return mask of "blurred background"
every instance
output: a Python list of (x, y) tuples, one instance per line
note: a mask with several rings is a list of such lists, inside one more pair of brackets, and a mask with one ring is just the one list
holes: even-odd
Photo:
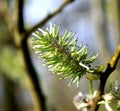
[[(107, 64), (110, 60), (117, 48), (118, 44), (120, 44), (120, 0), (75, 0), (68, 4), (63, 8), (61, 12), (55, 15), (50, 19), (46, 21), (43, 25), (40, 25), (41, 28), (49, 27), (50, 22), (55, 23), (61, 26), (61, 30), (62, 34), (67, 29), (71, 30), (77, 34), (75, 35), (79, 40), (79, 44), (83, 43), (84, 44), (88, 44), (89, 48), (93, 54), (99, 52), (99, 56), (94, 65), (95, 66), (102, 64)], [(19, 0), (0, 0), (0, 60), (0, 111), (37, 111), (35, 108), (35, 104), (33, 98), (33, 94), (30, 87), (30, 81), (27, 75), (23, 63), (25, 61), (21, 59), (19, 49), (15, 44), (14, 36), (13, 31), (14, 33), (15, 28), (11, 29), (8, 23), (14, 23), (16, 16), (13, 14), (16, 10), (16, 2), (20, 3)], [(65, 80), (59, 81), (59, 77), (52, 74), (48, 71), (47, 67), (42, 65), (42, 60), (37, 57), (34, 53), (32, 49), (30, 35), (27, 40), (27, 44), (29, 51), (29, 55), (31, 59), (34, 68), (36, 72), (43, 95), (45, 96), (46, 102), (47, 111), (76, 111), (76, 110), (73, 104), (73, 99), (76, 94), (80, 91), (85, 94), (85, 93), (89, 93), (89, 86), (88, 81), (84, 77), (80, 80), (80, 84), (79, 88), (76, 88), (76, 85), (72, 84), (70, 88), (68, 86), (69, 80)], [(41, 22), (50, 14), (57, 10), (66, 0), (23, 0), (23, 15), (24, 27), (27, 31)], [(115, 71), (111, 75), (106, 86), (106, 92), (109, 91), (109, 82), (113, 83), (116, 80), (120, 81), (120, 62), (119, 62)], [(11, 11), (13, 15), (8, 14), (7, 20), (5, 19), (6, 14), (4, 10)], [(96, 90), (99, 84), (99, 81), (95, 81), (94, 83)], [(4, 1), (7, 6), (5, 10), (4, 5), (3, 7)]]

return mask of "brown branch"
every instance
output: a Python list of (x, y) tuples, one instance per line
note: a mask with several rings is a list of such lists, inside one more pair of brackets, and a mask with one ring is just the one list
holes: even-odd
[(16, 2), (16, 11), (17, 23), (17, 27), (19, 32), (21, 33), (25, 32), (24, 26), (23, 13), (24, 4), (24, 0), (18, 0), (14, 1)]
[(21, 42), (22, 48), (24, 50), (21, 50), (22, 52), (23, 57), (26, 64), (27, 65), (25, 65), (28, 72), (28, 73), (32, 74), (30, 76), (30, 78), (33, 82), (35, 84), (34, 88), (35, 86), (35, 91), (38, 92), (39, 96), (38, 97), (42, 102), (41, 101), (42, 111), (43, 111), (47, 110), (45, 108), (45, 99), (42, 93), (41, 92), (41, 88), (40, 90), (41, 87), (39, 85), (39, 81), (35, 71), (32, 65), (31, 60), (29, 54), (27, 43), (27, 39), (28, 37), (31, 33), (32, 32), (37, 28), (44, 25), (47, 21), (61, 11), (62, 11), (62, 10), (64, 7), (65, 6), (73, 0), (67, 0), (60, 6), (62, 7), (59, 7), (56, 11), (49, 15), (42, 21), (34, 27), (29, 31), (26, 33), (25, 31), (25, 36), (24, 34), (23, 38)]
[(26, 34), (25, 32), (25, 37), (24, 35), (23, 39), (27, 39), (30, 34), (38, 28), (42, 26), (52, 18), (56, 15), (60, 13), (64, 8), (65, 6), (74, 1), (75, 0), (65, 0), (61, 6), (52, 13), (47, 15), (45, 18), (36, 25), (30, 29)]
[(28, 72), (31, 73), (30, 77), (32, 81), (33, 79), (34, 84), (37, 84), (34, 86), (36, 91), (38, 92), (39, 96), (38, 96), (40, 100), (41, 98), (42, 103), (41, 101), (42, 111), (43, 111), (47, 110), (45, 108), (45, 99), (43, 95), (40, 90), (41, 90), (38, 84), (39, 84), (38, 80), (38, 76), (37, 78), (36, 73), (32, 65), (29, 54), (27, 43), (27, 39), (28, 37), (31, 33), (32, 32), (37, 28), (44, 25), (48, 20), (57, 14), (61, 11), (62, 11), (62, 10), (66, 5), (72, 1), (74, 0), (66, 0), (56, 11), (49, 15), (42, 21), (27, 32), (25, 34), (23, 37), (22, 42), (21, 40), (22, 49), (24, 50), (20, 50), (24, 52), (22, 53), (24, 60), (27, 65), (25, 65)]
[[(4, 5), (0, 7), (0, 11), (4, 17), (5, 21), (8, 26), (10, 30), (11, 33), (12, 31), (12, 35), (14, 38), (14, 40), (19, 52), (20, 52), (22, 59), (23, 63), (29, 78), (30, 78), (32, 87), (35, 93), (31, 92), (36, 95), (33, 95), (34, 97), (34, 99), (38, 99), (39, 101), (39, 105), (40, 103), (41, 109), (42, 111), (46, 111), (45, 100), (45, 98), (42, 92), (38, 77), (37, 76), (36, 72), (33, 66), (31, 61), (29, 52), (27, 43), (27, 39), (28, 37), (31, 33), (32, 32), (37, 28), (44, 25), (46, 22), (57, 14), (62, 11), (62, 10), (65, 6), (73, 1), (74, 0), (65, 0), (65, 2), (54, 12), (50, 14), (42, 21), (34, 27), (27, 32), (26, 31), (24, 28), (23, 11), (24, 0), (16, 0), (15, 9), (11, 15), (10, 10), (6, 3), (2, 1), (0, 1), (0, 5), (4, 4)], [(36, 102), (35, 104), (37, 104)]]
[[(23, 39), (19, 39), (21, 40), (20, 43), (20, 51), (22, 55), (24, 63), (24, 65), (29, 76), (29, 77), (31, 80), (32, 81), (35, 92), (37, 92), (37, 98), (39, 99), (39, 103), (41, 106), (42, 111), (46, 111), (45, 98), (42, 92), (41, 86), (40, 86), (38, 77), (37, 76), (35, 69), (34, 69), (31, 61), (29, 52), (27, 43), (27, 39), (28, 37), (35, 28), (35, 27), (31, 29), (30, 32), (29, 32), (26, 34), (26, 31), (25, 33), (26, 35), (25, 36), (23, 35), (22, 37), (26, 37)], [(17, 13), (16, 13), (18, 17), (16, 18), (18, 19), (17, 23), (18, 23), (17, 27), (19, 27), (18, 31), (19, 33), (23, 33), (25, 30), (24, 27), (23, 17), (23, 13), (22, 10), (23, 6), (20, 6), (24, 4), (22, 3), (18, 3), (18, 9)], [(45, 24), (48, 20), (54, 16), (62, 10), (62, 8), (66, 5), (71, 1), (73, 0), (66, 0), (68, 1), (64, 2), (63, 6), (62, 4), (60, 8), (58, 8), (58, 10), (51, 14), (47, 17), (41, 22), (41, 26)], [(40, 24), (37, 24), (39, 25), (36, 25), (37, 28)], [(20, 2), (21, 2), (21, 0), (17, 0)], [(21, 22), (22, 20), (22, 24)], [(23, 3), (23, 0), (22, 1)]]
[[(33, 101), (38, 103), (35, 103), (35, 105), (37, 104), (36, 108), (39, 108), (36, 110), (39, 110), (46, 111), (46, 107), (45, 96), (44, 96), (42, 91), (41, 84), (40, 84), (38, 76), (32, 64), (29, 51), (28, 49), (29, 49), (27, 44), (27, 40), (26, 38), (23, 42), (21, 38), (22, 38), (23, 35), (21, 34), (25, 33), (24, 25), (23, 14), (23, 10), (24, 0), (16, 0), (16, 9), (15, 13), (16, 11), (15, 15), (16, 13), (15, 17), (16, 15), (17, 30), (15, 30), (15, 34), (14, 37), (17, 41), (18, 40), (18, 42), (16, 42), (16, 44), (18, 47), (18, 49), (21, 54), (21, 56), (24, 62), (23, 63), (29, 78), (31, 82), (32, 89), (34, 92), (32, 93), (34, 93), (33, 97), (34, 95), (34, 100), (36, 101)], [(16, 33), (20, 35), (19, 36), (17, 35), (16, 34)]]
[(39, 110), (46, 111), (45, 100), (45, 98), (42, 92), (41, 85), (40, 87), (39, 77), (38, 79), (37, 74), (33, 66), (31, 61), (30, 56), (28, 49), (27, 42), (27, 38), (25, 41), (21, 41), (23, 40), (21, 39), (23, 35), (21, 34), (25, 32), (24, 26), (23, 13), (23, 6), (24, 0), (16, 0), (15, 9), (12, 14), (11, 12), (10, 14), (10, 8), (7, 4), (6, 1), (2, 1), (4, 0), (0, 1), (0, 11), (5, 21), (7, 26), (8, 26), (9, 30), (10, 31), (16, 46), (17, 46), (18, 50), (21, 55), (22, 60), (27, 73), (30, 80), (30, 82), (32, 90), (31, 89), (33, 96), (35, 105), (38, 111)]
[(41, 111), (46, 111), (46, 103), (45, 96), (43, 94), (40, 82), (39, 83), (40, 77), (39, 79), (35, 70), (31, 61), (31, 60), (28, 48), (27, 41), (23, 41), (21, 42), (21, 46), (20, 50), (19, 50), (22, 56), (24, 63), (25, 68), (27, 72), (29, 78), (32, 82), (32, 84), (31, 84), (33, 88), (33, 90), (34, 90), (39, 103), (38, 103), (41, 108)]
[(103, 94), (104, 92), (104, 88), (107, 80), (109, 76), (116, 68), (116, 66), (120, 57), (120, 46), (119, 44), (117, 51), (116, 52), (109, 63), (108, 64), (108, 65), (104, 73), (101, 75), (100, 80), (100, 89), (99, 89), (101, 93), (99, 94)]
[(97, 111), (99, 107), (99, 105), (97, 105), (98, 102), (101, 98), (104, 93), (104, 90), (106, 82), (111, 73), (116, 69), (116, 64), (117, 66), (118, 61), (120, 58), (120, 46), (119, 44), (117, 51), (116, 52), (109, 63), (108, 64), (107, 68), (106, 68), (105, 72), (103, 72), (100, 78), (100, 83), (99, 88), (97, 92), (96, 99), (97, 97), (96, 102), (96, 107), (95, 111)]

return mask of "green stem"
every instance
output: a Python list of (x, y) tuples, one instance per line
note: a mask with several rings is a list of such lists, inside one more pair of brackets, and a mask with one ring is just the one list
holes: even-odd
[(90, 93), (92, 96), (93, 97), (94, 92), (94, 88), (92, 80), (89, 80), (90, 86)]

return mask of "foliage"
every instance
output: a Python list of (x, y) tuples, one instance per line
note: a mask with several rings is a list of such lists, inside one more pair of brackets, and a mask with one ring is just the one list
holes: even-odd
[[(59, 26), (57, 27), (55, 23), (52, 27), (52, 22), (50, 25), (50, 29), (46, 28), (45, 30), (40, 29), (40, 28), (31, 35), (33, 36), (32, 39), (33, 48), (35, 51), (35, 53), (39, 53), (39, 57), (43, 59), (44, 64), (48, 65), (49, 70), (53, 72), (55, 74), (59, 75), (63, 74), (63, 75), (60, 79), (72, 78), (69, 84), (69, 86), (73, 83), (77, 82), (77, 86), (78, 86), (80, 78), (87, 73), (90, 73), (91, 75), (86, 77), (89, 79), (95, 79), (94, 75), (95, 76), (98, 76), (96, 77), (98, 80), (100, 72), (103, 70), (103, 66), (101, 69), (101, 66), (96, 69), (91, 66), (91, 65), (98, 56), (98, 54), (94, 55), (90, 55), (90, 53), (89, 49), (87, 45), (77, 45), (77, 43), (78, 39), (73, 37), (75, 34), (66, 30), (64, 34), (62, 35), (61, 35)], [(92, 76), (92, 77), (89, 76), (93, 75)]]
[[(35, 53), (38, 53), (40, 58), (42, 58), (45, 65), (48, 65), (48, 69), (53, 72), (53, 73), (58, 75), (62, 75), (60, 79), (72, 78), (69, 84), (69, 86), (73, 83), (77, 82), (77, 86), (78, 88), (80, 77), (84, 76), (89, 80), (90, 84), (90, 94), (84, 95), (81, 94), (83, 93), (79, 93), (80, 97), (77, 96), (73, 102), (75, 106), (78, 110), (98, 110), (99, 104), (104, 104), (107, 110), (109, 111), (113, 111), (110, 105), (113, 99), (117, 101), (117, 108), (119, 111), (120, 107), (120, 101), (119, 103), (120, 95), (120, 84), (116, 81), (114, 88), (112, 88), (110, 92), (105, 94), (104, 93), (104, 87), (107, 79), (112, 71), (114, 71), (118, 61), (120, 53), (120, 46), (119, 46), (117, 51), (111, 60), (106, 69), (105, 70), (105, 65), (101, 65), (96, 68), (97, 67), (92, 66), (92, 64), (98, 56), (98, 54), (94, 55), (91, 55), (90, 51), (87, 45), (82, 45), (84, 44), (78, 45), (77, 43), (78, 39), (73, 36), (75, 35), (73, 32), (66, 30), (64, 34), (62, 35), (61, 35), (59, 26), (57, 27), (55, 23), (53, 26), (51, 22), (50, 27), (50, 29), (46, 28), (45, 30), (38, 28), (38, 30), (33, 33), (32, 34), (32, 42), (33, 48), (35, 51)], [(100, 84), (98, 90), (94, 92), (94, 87), (92, 83), (92, 81), (97, 79), (101, 80), (100, 81)], [(91, 102), (95, 104), (95, 105), (90, 104)]]

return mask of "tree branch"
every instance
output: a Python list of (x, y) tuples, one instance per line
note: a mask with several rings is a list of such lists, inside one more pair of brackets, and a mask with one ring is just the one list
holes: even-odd
[(115, 54), (111, 60), (110, 63), (111, 68), (115, 69), (117, 64), (120, 57), (120, 45), (119, 45), (117, 50)]
[(101, 98), (104, 93), (104, 90), (106, 82), (111, 73), (116, 69), (116, 64), (117, 66), (118, 61), (120, 58), (120, 46), (119, 44), (117, 51), (116, 52), (109, 63), (108, 64), (106, 69), (105, 72), (103, 72), (100, 78), (100, 83), (99, 88), (97, 92), (96, 99), (97, 97), (96, 103), (96, 107), (95, 111), (97, 111), (99, 107), (99, 105), (97, 105), (98, 102)]
[(24, 4), (24, 0), (16, 0), (16, 7), (17, 5), (16, 10), (17, 23), (17, 27), (19, 32), (21, 33), (25, 32), (24, 26), (23, 13)]
[(38, 110), (46, 111), (45, 98), (42, 92), (41, 85), (40, 87), (39, 77), (38, 79), (37, 74), (32, 64), (29, 52), (28, 50), (27, 39), (25, 41), (21, 41), (23, 40), (21, 39), (23, 35), (23, 33), (25, 33), (24, 25), (23, 14), (23, 10), (24, 0), (16, 0), (15, 3), (15, 9), (12, 14), (11, 12), (10, 14), (10, 8), (7, 4), (6, 1), (2, 1), (4, 0), (0, 1), (0, 11), (6, 23), (9, 28), (9, 32), (10, 31), (16, 46), (17, 46), (18, 50), (21, 55), (21, 56), (23, 63), (24, 66), (26, 70), (26, 73), (28, 76), (29, 77), (32, 90), (31, 89), (33, 97), (34, 98), (35, 108)]
[(14, 30), (15, 32), (14, 38), (19, 41), (17, 42), (16, 43), (17, 47), (19, 47), (18, 49), (21, 54), (21, 56), (24, 62), (23, 63), (29, 78), (31, 82), (31, 87), (32, 85), (34, 96), (33, 94), (35, 101), (37, 98), (38, 106), (37, 103), (35, 103), (36, 107), (36, 109), (37, 107), (39, 111), (40, 110), (40, 106), (42, 111), (46, 111), (46, 107), (45, 96), (43, 94), (40, 82), (39, 83), (39, 79), (35, 70), (32, 64), (29, 51), (28, 49), (29, 49), (27, 44), (27, 40), (26, 38), (23, 42), (21, 38), (24, 36), (21, 34), (25, 33), (24, 25), (23, 14), (23, 10), (24, 0), (16, 0), (16, 12), (15, 10), (16, 14), (15, 12), (17, 27), (16, 26), (17, 30)]
[(53, 17), (59, 13), (63, 10), (65, 6), (74, 1), (75, 0), (65, 0), (61, 6), (52, 13), (47, 15), (45, 18), (36, 25), (30, 29), (26, 34), (25, 32), (25, 37), (24, 35), (23, 39), (27, 39), (30, 34), (38, 28), (42, 26)]
[(43, 94), (41, 86), (41, 83), (39, 82), (40, 78), (38, 78), (38, 76), (35, 70), (31, 61), (31, 60), (28, 48), (27, 41), (22, 41), (21, 44), (21, 48), (19, 50), (22, 56), (24, 63), (25, 68), (29, 78), (31, 80), (32, 84), (31, 84), (33, 87), (33, 89), (37, 97), (39, 103), (38, 103), (41, 108), (41, 111), (46, 111), (46, 100), (44, 95)]
[[(27, 39), (28, 37), (31, 33), (32, 32), (39, 27), (44, 25), (46, 22), (57, 14), (62, 11), (62, 10), (65, 6), (75, 0), (65, 0), (65, 2), (56, 10), (54, 12), (50, 14), (43, 20), (38, 24), (32, 28), (27, 32), (26, 31), (24, 28), (23, 11), (24, 0), (17, 0), (15, 1), (16, 5), (15, 3), (15, 8), (13, 12), (14, 13), (10, 13), (10, 9), (6, 3), (2, 0), (1, 2), (0, 0), (0, 5), (2, 5), (1, 8), (0, 6), (0, 11), (2, 14), (5, 20), (5, 21), (9, 28), (12, 33), (13, 38), (17, 47), (18, 47), (18, 51), (20, 52), (24, 66), (29, 77), (31, 81), (31, 85), (33, 86), (34, 92), (32, 92), (34, 97), (35, 100), (35, 98), (39, 100), (39, 104), (41, 105), (41, 110), (44, 111), (46, 110), (45, 101), (45, 99), (40, 86), (38, 77), (37, 76), (36, 72), (32, 64), (29, 52), (27, 43)], [(35, 91), (35, 96), (34, 94)], [(3, 5), (1, 4), (5, 4)], [(36, 102), (35, 104), (37, 104)]]
[(19, 9), (18, 10), (16, 13), (18, 22), (17, 20), (18, 25), (17, 23), (18, 31), (19, 33), (23, 33), (24, 31), (25, 35), (26, 36), (22, 35), (23, 36), (21, 37), (25, 39), (20, 39), (21, 40), (20, 43), (20, 51), (22, 55), (24, 61), (24, 65), (29, 76), (29, 77), (31, 80), (32, 81), (35, 92), (37, 92), (38, 96), (37, 94), (37, 97), (39, 100), (40, 105), (41, 103), (41, 107), (42, 111), (46, 111), (45, 98), (42, 92), (41, 86), (40, 85), (39, 80), (36, 73), (35, 69), (34, 69), (31, 61), (29, 52), (27, 43), (27, 39), (28, 37), (34, 29), (35, 30), (40, 24), (40, 26), (44, 25), (47, 21), (61, 11), (65, 5), (66, 5), (72, 1), (74, 0), (66, 0), (60, 8), (53, 13), (51, 14), (47, 17), (39, 24), (34, 27), (28, 32), (26, 32), (24, 28), (23, 14), (22, 10), (23, 12), (23, 4), (24, 0), (22, 0), (22, 4), (21, 2), (20, 4), (21, 0), (18, 0), (19, 3), (16, 4), (19, 6), (15, 7)]

